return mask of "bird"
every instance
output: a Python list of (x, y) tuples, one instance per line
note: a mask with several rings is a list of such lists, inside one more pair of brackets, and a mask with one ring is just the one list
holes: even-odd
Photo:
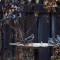
[(31, 35), (25, 38), (22, 38), (24, 39), (19, 42), (23, 44), (31, 43), (34, 39), (34, 34), (31, 34)]
[(57, 34), (57, 40), (59, 44), (60, 42), (60, 36), (58, 35)]
[(48, 43), (49, 44), (50, 44), (54, 45), (55, 43), (53, 38), (49, 38)]

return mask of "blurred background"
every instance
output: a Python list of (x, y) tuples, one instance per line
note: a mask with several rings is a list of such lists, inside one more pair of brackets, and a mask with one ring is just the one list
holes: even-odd
[[(33, 43), (40, 43), (42, 41), (44, 43), (48, 43), (49, 38), (56, 38), (57, 35), (60, 35), (60, 0), (0, 0), (0, 60), (19, 60), (17, 59), (16, 59), (17, 53), (16, 55), (17, 51), (17, 47), (15, 46), (10, 46), (9, 43), (21, 42), (19, 41), (26, 37), (30, 35), (30, 34), (34, 34), (35, 38), (34, 37)], [(35, 49), (34, 52), (35, 60), (41, 60), (39, 59), (44, 60), (51, 60), (51, 56), (53, 55), (53, 49), (52, 47), (49, 47), (45, 48)]]

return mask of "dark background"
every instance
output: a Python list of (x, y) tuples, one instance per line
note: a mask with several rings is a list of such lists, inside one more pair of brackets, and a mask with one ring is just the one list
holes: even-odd
[[(39, 4), (37, 5), (36, 3), (33, 7), (33, 11), (35, 11), (35, 12), (38, 11), (39, 12), (39, 16), (37, 17), (34, 16), (34, 12), (26, 12), (26, 11), (29, 11), (27, 10), (28, 8), (27, 6), (25, 6), (24, 11), (25, 11), (25, 13), (22, 13), (23, 14), (23, 16), (26, 15), (26, 17), (23, 17), (21, 18), (22, 21), (21, 21), (21, 24), (24, 24), (22, 25), (23, 28), (22, 28), (24, 31), (25, 32), (25, 36), (27, 36), (33, 33), (35, 35), (34, 41), (32, 41), (37, 43), (41, 42), (41, 41), (45, 43), (47, 43), (48, 42), (48, 40), (50, 37), (53, 37), (53, 34), (55, 37), (56, 35), (60, 35), (60, 14), (59, 14), (60, 9), (59, 8), (56, 8), (57, 14), (53, 13), (50, 14), (50, 13), (47, 13), (47, 11), (44, 9), (42, 5)], [(51, 50), (52, 48), (51, 47), (43, 48), (44, 47), (40, 48), (41, 49), (35, 50), (34, 54), (35, 53), (36, 58), (35, 59), (37, 60), (37, 59), (40, 60), (41, 59), (41, 60), (50, 60), (50, 56), (51, 56)], [(3, 40), (4, 43), (2, 44), (2, 46), (4, 45), (4, 47), (2, 47), (4, 49), (5, 47), (7, 47), (8, 44), (9, 42), (9, 40), (8, 40), (9, 38), (6, 37)], [(0, 2), (0, 18), (3, 18), (3, 15), (2, 15), (2, 7), (1, 6), (2, 6), (1, 2)], [(54, 23), (54, 26), (52, 26), (53, 24), (52, 24), (52, 20), (53, 20)], [(7, 29), (5, 29), (6, 27), (2, 29), (5, 29), (5, 31), (7, 32), (8, 28)], [(54, 16), (54, 19), (52, 19), (52, 16)], [(48, 16), (48, 18), (46, 19), (46, 16)], [(54, 28), (54, 30), (52, 28)], [(41, 1), (42, 4), (42, 1)], [(35, 3), (35, 2), (33, 1)], [(55, 32), (53, 33), (53, 32)], [(46, 13), (45, 12), (46, 12)], [(28, 30), (29, 30), (29, 31)], [(28, 31), (28, 32), (27, 32)], [(5, 45), (4, 44), (5, 44)]]

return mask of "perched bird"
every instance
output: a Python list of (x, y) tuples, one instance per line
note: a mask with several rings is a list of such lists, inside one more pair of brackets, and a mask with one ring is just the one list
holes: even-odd
[(32, 42), (34, 38), (34, 34), (32, 34), (26, 38), (22, 38), (24, 39), (20, 41), (20, 43), (27, 44), (27, 43), (31, 43)]
[(55, 43), (53, 38), (49, 38), (48, 43), (49, 44), (50, 44), (54, 45)]
[(59, 44), (60, 42), (60, 36), (58, 35), (57, 34), (57, 40)]
[(16, 18), (16, 15), (11, 15), (13, 16), (9, 16), (6, 18), (1, 19), (0, 22), (6, 21), (7, 20), (11, 20)]
[(58, 42), (58, 41), (55, 37), (54, 41), (56, 45)]

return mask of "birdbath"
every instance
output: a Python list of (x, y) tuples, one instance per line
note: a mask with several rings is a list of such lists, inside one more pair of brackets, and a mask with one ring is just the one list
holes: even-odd
[(14, 43), (10, 43), (10, 45), (14, 45), (17, 46), (17, 59), (15, 60), (34, 60), (35, 56), (34, 58), (34, 49), (45, 48), (52, 46), (53, 47), (55, 45), (51, 45), (47, 43), (33, 43), (25, 44), (21, 44), (18, 42)]

